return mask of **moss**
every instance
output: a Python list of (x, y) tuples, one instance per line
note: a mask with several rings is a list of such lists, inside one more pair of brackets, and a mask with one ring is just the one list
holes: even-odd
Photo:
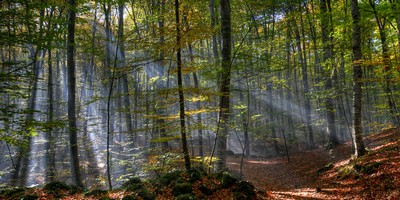
[(63, 196), (63, 194), (59, 192), (63, 190), (64, 190), (68, 192), (68, 194), (74, 194), (80, 191), (80, 188), (76, 187), (78, 186), (69, 185), (65, 183), (61, 182), (52, 182), (47, 184), (46, 184), (44, 188), (48, 193), (53, 194), (57, 197), (59, 197)]
[(146, 189), (141, 189), (143, 190), (139, 191), (138, 195), (144, 199), (145, 200), (154, 200), (156, 199), (156, 195), (150, 192)]
[(236, 186), (235, 190), (234, 191), (234, 199), (238, 199), (249, 200), (254, 199), (256, 198), (256, 194), (254, 185), (251, 183), (247, 181), (240, 181)]
[(104, 195), (108, 193), (108, 191), (104, 190), (97, 189), (95, 190), (90, 191), (86, 193), (85, 192), (85, 196), (100, 196)]
[(362, 167), (360, 172), (364, 174), (371, 174), (375, 172), (378, 168), (380, 166), (384, 163), (380, 162), (372, 162), (374, 163), (370, 163), (366, 165), (365, 165)]
[(99, 200), (112, 200), (114, 199), (107, 196), (102, 196), (104, 197), (99, 198)]
[(144, 185), (140, 178), (136, 177), (135, 177), (131, 179), (126, 182), (122, 185), (122, 188), (129, 191), (134, 191), (139, 190), (145, 187), (144, 186)]
[(181, 177), (182, 171), (175, 171), (167, 173), (166, 174), (159, 178), (158, 177), (158, 181), (161, 185), (162, 186), (167, 186), (179, 179)]
[(176, 183), (175, 188), (174, 186), (173, 192), (174, 196), (178, 196), (182, 194), (185, 194), (192, 193), (192, 184), (190, 183), (184, 182), (186, 183)]
[(121, 199), (124, 200), (137, 200), (137, 198), (135, 196), (131, 195), (126, 195), (126, 196)]
[(200, 166), (196, 166), (194, 167), (188, 172), (190, 176), (190, 182), (194, 183), (195, 182), (202, 179), (202, 177), (207, 175), (206, 169), (204, 167)]
[(180, 194), (182, 195), (178, 195), (176, 198), (176, 200), (198, 200), (198, 198), (192, 194)]
[(22, 197), (21, 195), (20, 200), (35, 200), (39, 198), (39, 196), (35, 195), (25, 195), (23, 196)]
[(25, 190), (24, 188), (7, 188), (0, 190), (0, 195), (7, 197), (14, 197), (21, 196)]
[(333, 168), (334, 166), (334, 164), (332, 163), (330, 163), (321, 168), (315, 173), (318, 175), (320, 175), (329, 170)]
[(228, 188), (232, 186), (236, 183), (238, 179), (234, 177), (230, 174), (228, 172), (224, 172), (221, 178), (221, 184), (222, 188)]

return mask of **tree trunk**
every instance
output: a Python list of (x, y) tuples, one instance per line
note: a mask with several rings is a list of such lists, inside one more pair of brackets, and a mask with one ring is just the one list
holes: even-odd
[[(301, 66), (302, 79), (303, 89), (302, 93), (306, 94), (307, 95), (309, 91), (308, 79), (307, 68), (307, 64), (305, 58), (305, 54), (302, 47), (301, 42), (301, 37), (299, 29), (295, 21), (293, 21), (295, 36), (299, 62)], [(311, 103), (309, 97), (305, 96), (305, 104), (304, 102), (305, 108), (304, 107), (305, 111), (306, 118), (305, 127), (307, 130), (307, 144), (309, 149), (311, 149), (315, 148), (314, 139), (311, 124)]]
[(218, 125), (219, 131), (217, 131), (217, 150), (216, 155), (220, 158), (216, 163), (216, 170), (218, 171), (225, 170), (226, 164), (226, 160), (227, 138), (229, 126), (230, 99), (230, 80), (232, 59), (231, 55), (232, 49), (232, 38), (231, 17), (231, 13), (230, 0), (220, 0), (221, 10), (221, 19), (222, 27), (221, 25), (222, 39), (222, 64), (221, 62), (222, 69), (220, 89), (220, 100), (219, 123)]
[(212, 41), (212, 47), (213, 55), (215, 59), (215, 61), (218, 61), (219, 59), (218, 44), (217, 35), (216, 35), (214, 30), (217, 24), (217, 19), (215, 10), (215, 0), (210, 0), (209, 8), (210, 12), (211, 28), (213, 30)]
[(75, 11), (76, 7), (75, 0), (69, 0), (69, 10), (68, 25), (67, 54), (68, 76), (68, 112), (69, 132), (69, 136), (71, 159), (71, 168), (72, 182), (79, 187), (83, 187), (80, 170), (78, 151), (77, 127), (75, 99), (76, 80), (75, 75), (75, 59), (74, 55), (75, 45), (75, 23), (76, 15)]
[(323, 50), (324, 78), (325, 78), (324, 87), (325, 91), (329, 93), (325, 100), (325, 104), (327, 123), (327, 130), (329, 137), (329, 143), (330, 148), (340, 143), (339, 142), (336, 132), (335, 117), (335, 107), (333, 101), (332, 94), (331, 94), (333, 87), (332, 82), (332, 78), (334, 69), (332, 69), (333, 58), (334, 59), (332, 54), (333, 44), (329, 36), (334, 33), (331, 32), (333, 24), (331, 22), (329, 18), (330, 12), (327, 11), (327, 7), (330, 7), (330, 0), (320, 0), (320, 6), (322, 18), (321, 20), (322, 40)]
[(179, 4), (179, 0), (175, 0), (175, 4), (176, 34), (177, 34), (176, 39), (177, 48), (176, 52), (177, 62), (178, 82), (179, 104), (180, 112), (179, 116), (180, 120), (181, 136), (182, 149), (184, 157), (186, 170), (190, 170), (191, 166), (188, 148), (186, 136), (185, 112), (184, 99), (182, 80), (182, 68), (181, 47), (181, 26), (180, 19)]
[(55, 148), (54, 131), (52, 127), (52, 125), (54, 118), (54, 92), (53, 87), (54, 83), (53, 78), (53, 68), (51, 58), (52, 60), (51, 43), (52, 42), (48, 42), (49, 49), (48, 50), (48, 118), (47, 120), (50, 125), (47, 131), (46, 138), (47, 142), (46, 143), (46, 177), (46, 182), (53, 182), (55, 179)]
[(362, 70), (361, 66), (362, 62), (361, 39), (360, 14), (358, 4), (358, 0), (351, 0), (351, 8), (353, 23), (352, 43), (353, 59), (353, 80), (354, 84), (353, 91), (353, 130), (352, 132), (353, 136), (355, 153), (355, 157), (359, 157), (365, 154), (366, 152), (363, 141), (362, 124), (362, 79)]
[(374, 14), (376, 22), (377, 22), (382, 46), (382, 53), (384, 68), (384, 78), (385, 82), (383, 85), (385, 93), (386, 93), (389, 110), (392, 120), (395, 126), (400, 126), (400, 117), (398, 114), (397, 107), (395, 102), (393, 98), (393, 96), (390, 79), (391, 79), (391, 66), (388, 46), (387, 42), (386, 31), (386, 18), (381, 19), (378, 14), (376, 8), (375, 4), (376, 3), (371, 0), (369, 0), (369, 2)]
[[(199, 112), (197, 115), (198, 137), (199, 153), (200, 158), (204, 156), (203, 139), (202, 117), (202, 116), (201, 112), (200, 114)], [(199, 92), (199, 82), (198, 77), (196, 72), (193, 72), (192, 74), (193, 78), (194, 86)], [(194, 60), (193, 49), (191, 44), (188, 45), (188, 46), (191, 63), (194, 64)], [(200, 110), (201, 108), (201, 101), (197, 101), (195, 105), (196, 107), (196, 109)]]

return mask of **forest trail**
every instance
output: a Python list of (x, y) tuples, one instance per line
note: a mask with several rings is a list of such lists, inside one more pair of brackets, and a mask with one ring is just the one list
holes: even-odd
[[(266, 159), (244, 159), (243, 174), (245, 179), (253, 183), (256, 188), (266, 195), (266, 199), (400, 199), (400, 129), (391, 129), (368, 136), (364, 140), (369, 151), (368, 155), (361, 158), (354, 162), (350, 162), (351, 157), (353, 150), (351, 142), (337, 146), (332, 150), (320, 149), (298, 153), (290, 155), (290, 162), (288, 162), (286, 157)], [(357, 172), (353, 168), (355, 164), (361, 166), (373, 166), (373, 163), (380, 163), (377, 167), (370, 172), (366, 173)], [(231, 169), (239, 172), (240, 166), (240, 158), (233, 158), (228, 158), (228, 164)], [(331, 167), (320, 173), (317, 172), (330, 164), (332, 163)]]

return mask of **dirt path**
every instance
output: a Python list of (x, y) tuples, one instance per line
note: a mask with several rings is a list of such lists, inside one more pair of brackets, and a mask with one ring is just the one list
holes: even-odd
[[(340, 145), (332, 151), (321, 149), (299, 153), (290, 156), (290, 162), (287, 161), (287, 158), (261, 159), (244, 159), (243, 175), (245, 179), (251, 181), (258, 190), (266, 193), (266, 199), (334, 199), (338, 198), (345, 199), (351, 199), (355, 197), (352, 193), (353, 185), (335, 181), (335, 177), (328, 180), (324, 177), (320, 177), (317, 173), (318, 170), (330, 163), (338, 165), (348, 162), (353, 152), (351, 143)], [(389, 141), (399, 140), (399, 134), (388, 134), (382, 133), (380, 134), (371, 136), (365, 139), (368, 147), (372, 149)], [(235, 171), (239, 171), (240, 167), (240, 158), (228, 158), (228, 166)]]

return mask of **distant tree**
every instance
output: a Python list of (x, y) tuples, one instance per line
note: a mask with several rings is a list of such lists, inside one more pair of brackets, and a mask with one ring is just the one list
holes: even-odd
[[(331, 5), (330, 0), (320, 0), (321, 18), (322, 18), (321, 23), (322, 40), (323, 50), (323, 62), (325, 66), (324, 69), (324, 88), (329, 94), (333, 88), (332, 77), (335, 72), (332, 66), (333, 60), (333, 46), (331, 37), (333, 29), (330, 15), (332, 14), (330, 9)], [(335, 115), (335, 107), (333, 101), (332, 95), (328, 94), (328, 95), (325, 99), (325, 104), (327, 123), (327, 129), (329, 137), (329, 142), (331, 143), (331, 147), (339, 143), (336, 132)]]

